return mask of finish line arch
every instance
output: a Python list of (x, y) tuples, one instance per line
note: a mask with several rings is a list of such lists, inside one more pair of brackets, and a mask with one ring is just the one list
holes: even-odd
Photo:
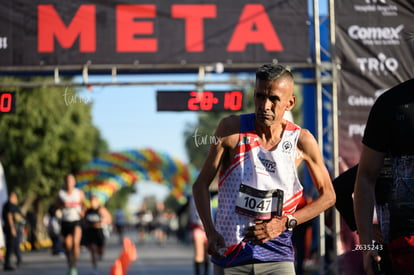
[(92, 160), (86, 165), (76, 175), (77, 184), (76, 187), (82, 189), (88, 198), (92, 192), (97, 195), (101, 202), (104, 203), (116, 192), (124, 187), (131, 186), (141, 181), (149, 181), (165, 185), (170, 189), (173, 197), (180, 201), (185, 201), (187, 196), (191, 193), (191, 187), (199, 172), (192, 165), (188, 165), (173, 157), (168, 154), (150, 149), (146, 149), (128, 150), (117, 152), (110, 152)]

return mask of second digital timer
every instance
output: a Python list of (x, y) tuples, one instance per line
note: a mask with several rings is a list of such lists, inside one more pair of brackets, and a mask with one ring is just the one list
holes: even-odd
[(160, 111), (239, 111), (243, 109), (243, 91), (157, 91), (157, 110)]

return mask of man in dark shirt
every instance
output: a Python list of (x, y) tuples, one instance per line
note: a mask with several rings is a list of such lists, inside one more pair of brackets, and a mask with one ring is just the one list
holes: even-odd
[(381, 260), (377, 251), (382, 249), (372, 244), (373, 237), (372, 230), (373, 211), (375, 202), (375, 185), (383, 165), (385, 156), (389, 155), (391, 159), (391, 167), (392, 180), (388, 187), (387, 198), (389, 206), (389, 227), (388, 236), (384, 236), (389, 240), (388, 247), (392, 263), (393, 274), (414, 274), (414, 147), (414, 78), (392, 88), (378, 98), (370, 112), (363, 139), (363, 146), (358, 169), (354, 195), (354, 205), (357, 228), (360, 239), (361, 248), (366, 247), (363, 251), (364, 257), (364, 268), (368, 274), (373, 274), (376, 263)]
[(15, 254), (17, 261), (17, 266), (21, 265), (22, 258), (20, 249), (19, 244), (21, 233), (21, 227), (24, 223), (24, 217), (18, 205), (18, 200), (16, 192), (10, 192), (8, 201), (4, 204), (3, 209), (2, 215), (4, 227), (4, 232), (6, 244), (6, 250), (4, 266), (4, 270), (14, 270), (14, 268), (11, 264), (11, 255)]

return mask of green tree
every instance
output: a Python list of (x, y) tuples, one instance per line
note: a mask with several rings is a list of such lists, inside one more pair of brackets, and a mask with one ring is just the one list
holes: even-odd
[[(115, 211), (118, 208), (127, 209), (128, 199), (131, 194), (136, 192), (134, 186), (127, 186), (115, 192), (109, 199), (106, 204), (106, 206), (111, 213)], [(137, 184), (139, 183), (134, 183)]]
[[(47, 88), (14, 88), (17, 97), (16, 114), (5, 114), (0, 116), (0, 147), (4, 153), (1, 160), (5, 169), (8, 188), (16, 190), (20, 196), (26, 200), (26, 206), (35, 201), (40, 201), (44, 202), (54, 198), (56, 193), (62, 185), (64, 175), (70, 172), (76, 172), (84, 164), (100, 153), (107, 150), (106, 142), (102, 138), (99, 131), (92, 123), (91, 109), (92, 103), (82, 99), (74, 89), (57, 87)], [(3, 79), (3, 81), (13, 82), (13, 79)]]

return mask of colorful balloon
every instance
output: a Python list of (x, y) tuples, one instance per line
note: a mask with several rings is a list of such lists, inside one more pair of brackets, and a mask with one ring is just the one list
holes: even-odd
[(151, 149), (142, 149), (140, 150), (130, 150), (118, 152), (111, 152), (93, 160), (84, 167), (76, 174), (77, 187), (83, 190), (88, 198), (92, 192), (98, 197), (103, 204), (117, 191), (124, 187), (129, 186), (144, 180), (164, 184), (171, 190), (171, 194), (177, 199), (184, 202), (189, 194), (191, 194), (191, 186), (199, 172), (191, 165), (187, 165), (165, 153), (155, 151)]

